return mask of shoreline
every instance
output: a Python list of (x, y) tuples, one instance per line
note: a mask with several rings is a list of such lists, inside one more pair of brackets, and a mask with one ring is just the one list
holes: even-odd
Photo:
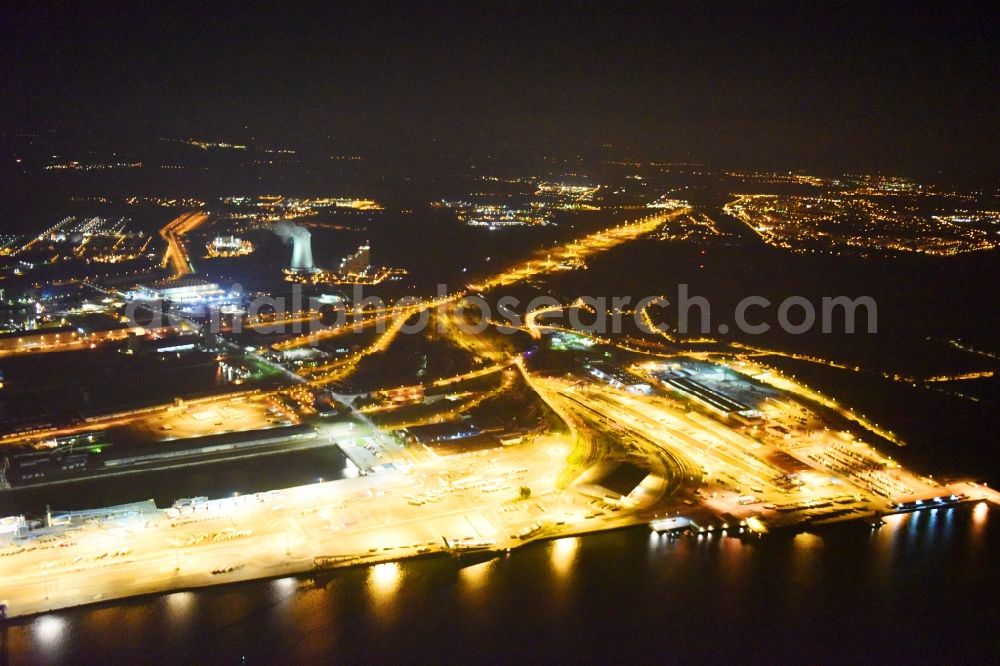
[[(673, 531), (659, 531), (653, 528), (650, 519), (636, 515), (617, 516), (607, 522), (582, 526), (554, 525), (558, 532), (541, 534), (515, 539), (480, 548), (450, 547), (443, 545), (423, 551), (387, 554), (372, 552), (325, 556), (321, 555), (305, 556), (269, 565), (242, 566), (221, 575), (233, 576), (225, 580), (212, 579), (216, 573), (176, 574), (179, 579), (165, 579), (141, 588), (142, 579), (136, 579), (137, 589), (117, 594), (100, 593), (86, 600), (52, 604), (52, 599), (42, 600), (13, 613), (9, 608), (0, 621), (9, 624), (21, 624), (35, 617), (52, 612), (89, 606), (113, 605), (127, 599), (148, 598), (183, 592), (195, 592), (211, 587), (220, 587), (292, 577), (303, 580), (345, 569), (356, 569), (423, 559), (452, 558), (458, 567), (474, 565), (508, 555), (524, 546), (567, 538), (581, 538), (608, 532), (646, 527), (653, 533), (670, 534), (671, 538), (695, 538), (711, 534), (744, 540), (756, 535), (759, 539), (769, 535), (794, 534), (836, 525), (861, 524), (875, 517), (880, 523), (882, 517), (945, 508), (965, 508), (984, 501), (1000, 505), (994, 492), (978, 497), (967, 497), (941, 504), (910, 506), (886, 513), (873, 512), (869, 515), (839, 516), (819, 521), (812, 519), (780, 525), (763, 532), (740, 527), (735, 531), (731, 528), (686, 529)], [(463, 556), (477, 559), (465, 566), (460, 562)], [(872, 530), (880, 526), (873, 524)]]

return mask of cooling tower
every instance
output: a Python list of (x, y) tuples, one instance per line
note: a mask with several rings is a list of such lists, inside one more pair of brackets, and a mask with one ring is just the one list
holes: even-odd
[(291, 270), (295, 272), (315, 272), (315, 266), (313, 260), (311, 245), (311, 235), (307, 230), (299, 228), (302, 231), (292, 236), (293, 250), (291, 264)]
[(287, 243), (291, 243), (293, 247), (292, 259), (290, 268), (292, 272), (301, 273), (311, 273), (318, 272), (314, 264), (311, 245), (311, 235), (308, 230), (291, 222), (283, 220), (273, 224), (272, 231)]

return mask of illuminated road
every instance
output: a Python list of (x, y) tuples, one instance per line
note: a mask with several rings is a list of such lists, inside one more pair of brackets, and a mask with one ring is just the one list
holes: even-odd
[[(567, 420), (583, 421), (586, 413), (598, 417), (603, 424), (603, 429), (622, 434), (631, 434), (652, 445), (643, 451), (650, 459), (655, 458), (663, 465), (660, 474), (666, 481), (657, 502), (675, 493), (685, 484), (692, 490), (699, 484), (702, 476), (700, 466), (693, 461), (685, 450), (667, 430), (661, 422), (651, 421), (644, 415), (645, 409), (637, 405), (618, 400), (629, 396), (618, 396), (616, 391), (607, 387), (551, 378), (535, 380), (535, 386), (549, 395), (558, 397), (551, 400), (550, 405), (561, 403), (561, 411), (576, 416), (563, 416)], [(608, 451), (592, 448), (582, 460), (580, 467), (584, 468), (609, 455)]]
[(173, 327), (151, 328), (129, 327), (124, 328), (83, 333), (75, 331), (56, 333), (33, 333), (20, 338), (11, 338), (8, 344), (13, 346), (0, 348), (0, 357), (7, 356), (93, 349), (102, 344), (120, 342), (127, 339), (131, 333), (141, 336), (152, 335), (160, 336), (176, 332)]
[[(295, 337), (272, 345), (273, 350), (283, 351), (316, 344), (320, 341), (340, 336), (348, 333), (361, 331), (369, 327), (389, 320), (397, 315), (397, 310), (391, 310), (382, 314), (370, 316), (336, 326), (327, 327), (322, 330)], [(245, 327), (251, 330), (267, 328), (274, 326), (281, 326), (292, 319), (273, 323), (265, 323)]]
[(358, 363), (366, 356), (379, 353), (388, 348), (408, 319), (412, 316), (413, 312), (405, 311), (400, 314), (397, 314), (385, 331), (368, 347), (354, 352), (343, 358), (326, 364), (304, 370), (301, 374), (309, 379), (310, 383), (319, 386), (336, 382), (342, 379), (355, 369)]
[[(265, 418), (256, 413), (252, 417), (237, 405), (249, 404), (262, 405), (261, 414), (273, 404), (272, 400), (280, 391), (263, 392), (258, 390), (249, 390), (229, 393), (216, 396), (154, 406), (88, 419), (82, 423), (61, 428), (47, 428), (36, 431), (11, 434), (0, 438), (0, 444), (38, 443), (59, 437), (101, 431), (116, 427), (127, 426), (145, 434), (150, 441), (210, 435), (226, 431), (245, 431), (269, 426)], [(235, 409), (240, 411), (239, 419), (226, 416)], [(286, 415), (282, 418), (295, 417), (280, 410)]]
[(545, 256), (524, 262), (470, 287), (472, 291), (484, 291), (521, 282), (535, 276), (560, 270), (560, 265), (569, 261), (581, 261), (592, 255), (600, 253), (654, 231), (666, 221), (691, 211), (686, 208), (680, 210), (649, 215), (638, 220), (605, 229), (545, 251)]
[[(310, 332), (272, 345), (275, 350), (286, 350), (313, 344), (321, 340), (360, 330), (393, 319), (403, 318), (404, 323), (409, 316), (453, 302), (462, 297), (461, 293), (434, 299), (422, 299), (415, 303), (411, 302), (391, 307), (355, 311), (351, 313), (355, 320), (325, 327), (321, 331)], [(280, 327), (289, 323), (306, 322), (316, 319), (316, 315), (294, 315), (290, 317), (274, 321), (251, 322), (248, 328), (266, 328), (274, 326)]]
[(582, 298), (569, 305), (556, 305), (538, 308), (527, 313), (526, 315), (523, 329), (527, 331), (533, 340), (541, 340), (542, 330), (559, 329), (559, 326), (550, 326), (538, 323), (538, 317), (572, 308), (581, 308), (593, 313), (593, 308), (586, 304)]
[(183, 236), (194, 230), (208, 219), (208, 215), (201, 211), (192, 211), (181, 215), (170, 222), (160, 230), (160, 235), (168, 245), (161, 263), (162, 267), (171, 267), (172, 277), (178, 278), (195, 272), (183, 241)]
[[(484, 391), (470, 392), (460, 396), (453, 396), (455, 400), (449, 400), (446, 404), (454, 402), (455, 406), (445, 410), (437, 410), (431, 415), (407, 421), (396, 421), (383, 427), (388, 430), (398, 430), (415, 426), (454, 420), (482, 403), (503, 393), (514, 387), (516, 374), (509, 372), (504, 372), (501, 378), (500, 384), (495, 388)], [(399, 407), (391, 405), (384, 407), (365, 408), (360, 410), (365, 415), (382, 411), (389, 411)]]
[(512, 359), (507, 361), (450, 377), (434, 380), (430, 385), (434, 387), (440, 387), (462, 382), (492, 374), (502, 370), (508, 367), (516, 361)]

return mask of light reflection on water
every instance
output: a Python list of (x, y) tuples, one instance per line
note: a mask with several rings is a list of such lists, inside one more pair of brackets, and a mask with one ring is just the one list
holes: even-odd
[(785, 599), (788, 609), (794, 611), (804, 609), (815, 592), (816, 586), (816, 574), (822, 555), (821, 551), (824, 547), (824, 539), (815, 533), (803, 532), (798, 534), (792, 539), (790, 551), (787, 555), (790, 561), (785, 589)]
[(188, 591), (182, 591), (169, 594), (164, 597), (164, 601), (167, 609), (167, 617), (169, 622), (176, 628), (182, 628), (190, 623), (192, 617), (194, 606), (197, 600), (195, 593)]
[(908, 543), (911, 543), (918, 537), (920, 525), (923, 521), (927, 511), (917, 511), (907, 515), (908, 528), (907, 533), (907, 539)]
[(745, 572), (745, 565), (752, 546), (737, 538), (715, 537), (718, 550), (718, 567), (730, 588), (735, 591), (742, 591), (746, 583)]
[(943, 530), (945, 538), (951, 538), (954, 527), (954, 517), (956, 509), (954, 507), (950, 507), (945, 511), (944, 518), (944, 525)]
[(370, 567), (368, 571), (367, 586), (370, 596), (375, 603), (379, 605), (391, 602), (399, 589), (402, 579), (402, 572), (401, 565), (397, 562), (385, 562)]
[(547, 588), (548, 593), (546, 599), (539, 599), (540, 603), (547, 604), (551, 614), (557, 616), (565, 613), (567, 608), (571, 607), (576, 591), (578, 576), (574, 576), (574, 564), (577, 559), (581, 541), (580, 537), (565, 537), (547, 542), (545, 546), (547, 553), (547, 567), (539, 581), (539, 585)]
[(989, 513), (989, 507), (988, 503), (984, 501), (981, 501), (975, 505), (972, 516), (975, 534), (981, 533), (984, 526), (985, 526)]
[(295, 591), (298, 585), (298, 582), (296, 578), (290, 576), (274, 580), (272, 584), (275, 591), (275, 596), (279, 599), (285, 598)]
[(475, 565), (463, 567), (459, 573), (459, 577), (462, 584), (468, 591), (473, 591), (477, 592), (482, 589), (488, 580), (493, 570), (497, 565), (498, 559), (493, 559)]
[(393, 622), (400, 610), (399, 593), (404, 576), (401, 564), (397, 562), (386, 562), (369, 567), (365, 581), (365, 586), (370, 609), (374, 618), (380, 622), (387, 624)]
[(981, 501), (973, 508), (971, 520), (971, 534), (972, 544), (975, 552), (979, 552), (983, 546), (985, 532), (990, 512), (990, 506), (986, 501)]
[(567, 576), (571, 570), (580, 544), (580, 537), (564, 537), (566, 538), (557, 539), (550, 542), (550, 555), (552, 570), (561, 578)]
[(68, 623), (64, 617), (58, 614), (51, 614), (38, 617), (32, 623), (33, 636), (47, 652), (54, 653), (62, 652), (64, 647), (63, 642), (67, 633)]

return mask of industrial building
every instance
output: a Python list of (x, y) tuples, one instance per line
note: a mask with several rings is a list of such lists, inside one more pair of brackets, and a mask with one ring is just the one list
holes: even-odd
[(253, 244), (249, 241), (230, 235), (228, 236), (219, 236), (214, 239), (207, 245), (208, 257), (232, 257), (246, 255), (252, 253), (255, 249)]
[(411, 441), (424, 444), (469, 437), (479, 434), (479, 429), (473, 424), (460, 420), (407, 427), (405, 431)]
[(588, 367), (589, 373), (593, 376), (617, 388), (623, 389), (635, 392), (650, 392), (650, 386), (638, 377), (612, 364), (601, 361), (589, 363)]
[(574, 488), (581, 493), (608, 501), (619, 502), (628, 497), (651, 475), (649, 470), (627, 461), (604, 460), (590, 467), (574, 482)]
[(224, 298), (228, 295), (218, 284), (198, 277), (188, 275), (181, 277), (158, 281), (145, 285), (139, 285), (134, 293), (135, 297), (141, 300), (167, 300), (177, 302), (186, 302), (201, 301)]
[(365, 273), (370, 267), (370, 247), (367, 243), (358, 247), (356, 252), (342, 259), (339, 266), (338, 271), (341, 275), (360, 275)]

